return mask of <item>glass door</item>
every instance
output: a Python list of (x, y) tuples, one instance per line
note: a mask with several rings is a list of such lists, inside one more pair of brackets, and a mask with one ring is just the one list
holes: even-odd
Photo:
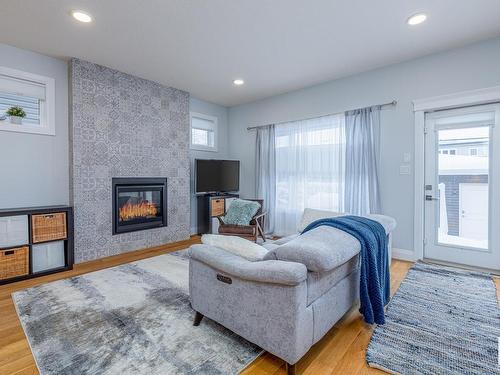
[(500, 227), (499, 216), (500, 193), (498, 180), (500, 176), (499, 150), (500, 144), (499, 130), (496, 126), (500, 117), (500, 107), (496, 105), (485, 105), (444, 111), (440, 111), (426, 114), (425, 163), (425, 229), (424, 254), (425, 258), (491, 269), (500, 269), (500, 252), (498, 248)]

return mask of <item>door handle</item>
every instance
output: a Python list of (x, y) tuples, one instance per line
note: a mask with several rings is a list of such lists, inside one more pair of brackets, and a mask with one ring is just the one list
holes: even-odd
[(425, 195), (425, 199), (426, 201), (439, 200), (439, 198), (436, 198), (431, 195)]

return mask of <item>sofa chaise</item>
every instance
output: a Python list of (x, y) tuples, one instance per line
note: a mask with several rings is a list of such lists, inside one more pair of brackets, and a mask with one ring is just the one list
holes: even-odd
[[(192, 307), (196, 312), (194, 325), (198, 325), (205, 316), (217, 322), (258, 346), (286, 361), (289, 374), (295, 374), (295, 363), (331, 329), (336, 322), (359, 301), (359, 260), (360, 244), (354, 237), (337, 229), (329, 227), (319, 227), (299, 236), (291, 236), (266, 244), (269, 251), (262, 261), (251, 261), (217, 247), (201, 244), (190, 247), (189, 287)], [(387, 216), (377, 215), (374, 219), (383, 224), (389, 239), (396, 222)]]

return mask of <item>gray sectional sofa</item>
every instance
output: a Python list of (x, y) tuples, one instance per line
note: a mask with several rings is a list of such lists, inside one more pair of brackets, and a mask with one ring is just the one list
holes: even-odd
[[(193, 245), (190, 249), (189, 287), (192, 307), (196, 311), (195, 326), (205, 316), (219, 323), (253, 343), (286, 361), (291, 375), (295, 372), (295, 363), (332, 328), (335, 323), (359, 300), (359, 260), (360, 244), (354, 237), (337, 229), (328, 227), (319, 227), (302, 235), (288, 237), (264, 245), (269, 251), (262, 261), (250, 261), (216, 247), (205, 245)], [(389, 237), (395, 226), (394, 219), (381, 216), (377, 219), (383, 224)]]

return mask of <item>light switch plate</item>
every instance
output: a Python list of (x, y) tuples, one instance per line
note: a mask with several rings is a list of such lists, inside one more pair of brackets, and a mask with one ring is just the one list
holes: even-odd
[(409, 163), (411, 160), (411, 154), (407, 152), (406, 153), (405, 152), (403, 156), (403, 160), (405, 163)]
[(400, 165), (400, 175), (410, 175), (411, 171), (410, 173), (410, 165)]

